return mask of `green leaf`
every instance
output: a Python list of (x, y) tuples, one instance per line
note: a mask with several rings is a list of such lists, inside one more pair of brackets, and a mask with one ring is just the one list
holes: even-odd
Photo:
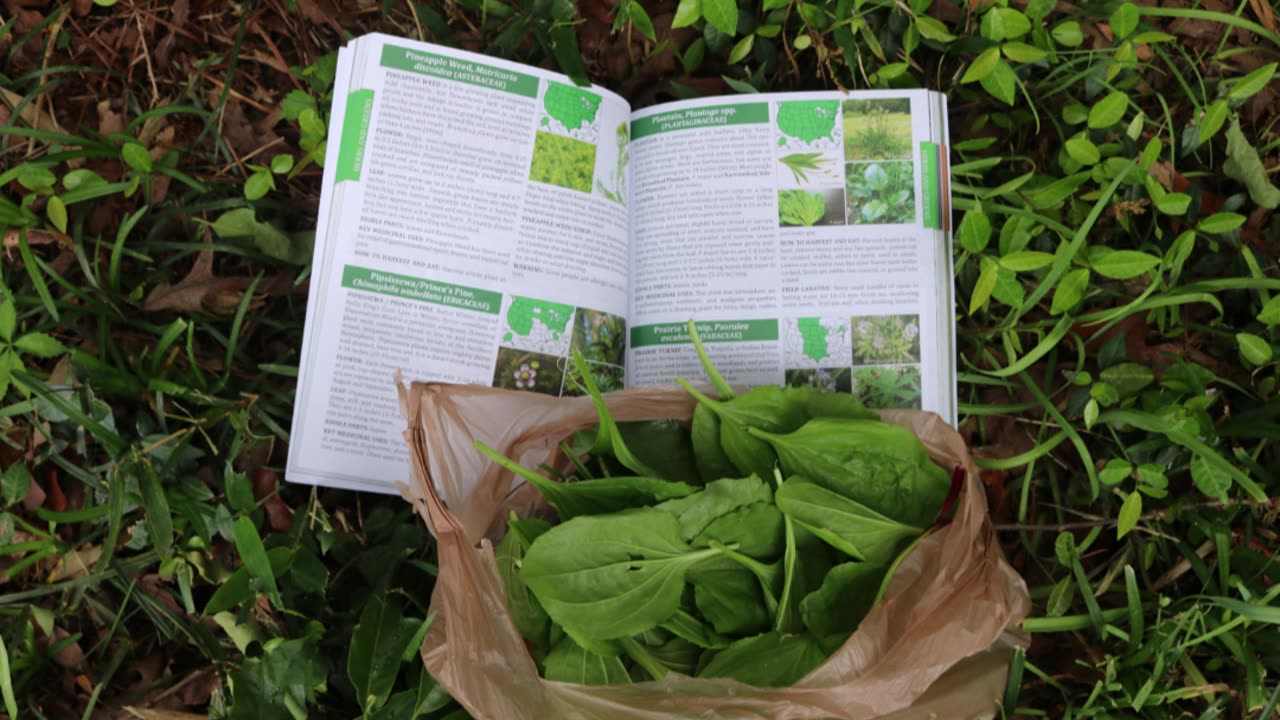
[(1096, 422), (1098, 418), (1100, 410), (1098, 401), (1091, 397), (1086, 404), (1082, 414), (1086, 429), (1091, 429)]
[(133, 169), (143, 173), (150, 172), (153, 166), (153, 161), (151, 156), (144, 146), (139, 143), (133, 142), (126, 142), (121, 149), (121, 155), (124, 161)]
[(298, 120), (302, 113), (307, 110), (316, 111), (316, 100), (308, 93), (299, 89), (295, 89), (287, 93), (281, 104), (281, 113), (283, 118), (287, 120)]
[(32, 332), (17, 339), (14, 343), (15, 348), (28, 355), (44, 359), (55, 357), (67, 353), (67, 348), (58, 340), (44, 333)]
[(821, 194), (800, 189), (779, 190), (778, 196), (779, 220), (782, 224), (790, 226), (811, 226), (822, 220), (825, 214), (825, 203)]
[(791, 4), (792, 0), (764, 0), (763, 7), (763, 11), (768, 12), (774, 10), (785, 8)]
[(942, 42), (948, 42), (956, 40), (956, 36), (950, 33), (945, 24), (938, 20), (928, 15), (917, 15), (914, 19), (915, 25), (921, 36), (927, 39)]
[(1228, 104), (1223, 100), (1218, 100), (1208, 106), (1199, 123), (1197, 140), (1197, 144), (1201, 145), (1213, 137), (1221, 129), (1228, 115)]
[(275, 574), (268, 555), (256, 528), (249, 517), (243, 516), (236, 520), (233, 526), (233, 538), (236, 548), (249, 575), (260, 583), (275, 608), (283, 608), (284, 604), (277, 587)]
[(701, 0), (680, 0), (675, 13), (672, 23), (672, 28), (680, 28), (690, 26), (697, 22), (702, 16), (702, 5)]
[(1120, 459), (1110, 459), (1098, 474), (1099, 481), (1104, 485), (1110, 486), (1114, 486), (1119, 484), (1129, 477), (1133, 471), (1133, 467), (1130, 462)]
[(1151, 384), (1154, 380), (1154, 373), (1149, 367), (1136, 363), (1120, 363), (1111, 366), (1102, 371), (1099, 376), (1102, 380), (1115, 388), (1123, 397), (1134, 394)]
[(1225, 98), (1228, 102), (1241, 102), (1255, 95), (1269, 84), (1276, 73), (1279, 63), (1271, 63), (1252, 72), (1235, 82), (1232, 88), (1227, 94)]
[(682, 498), (668, 500), (655, 507), (673, 515), (679, 523), (681, 537), (686, 541), (691, 542), (702, 534), (714, 523), (741, 509), (761, 504), (773, 504), (773, 494), (771, 486), (756, 476), (752, 475), (741, 478), (724, 478), (707, 483), (704, 490)]
[(84, 168), (74, 170), (70, 171), (63, 176), (62, 181), (65, 190), (69, 192), (79, 189), (84, 190), (97, 186), (106, 185), (106, 180), (94, 171)]
[(1055, 41), (1062, 45), (1069, 47), (1076, 47), (1082, 43), (1084, 39), (1079, 23), (1075, 21), (1068, 21), (1057, 24), (1052, 30), (1051, 34)]
[(1117, 539), (1122, 538), (1135, 527), (1142, 513), (1142, 495), (1139, 491), (1130, 492), (1122, 505), (1117, 518)]
[(766, 610), (761, 587), (754, 574), (731, 560), (726, 560), (721, 564), (708, 563), (690, 571), (688, 575), (690, 584), (694, 587), (695, 606), (700, 614), (712, 625), (716, 632), (724, 634), (747, 635), (763, 632), (769, 628), (771, 620)]
[(1190, 463), (1190, 472), (1193, 482), (1200, 491), (1207, 496), (1225, 502), (1227, 498), (1227, 491), (1231, 486), (1233, 479), (1216, 464), (1209, 461), (1200, 453), (1196, 453)]
[(702, 12), (708, 23), (721, 32), (731, 37), (735, 36), (737, 32), (739, 10), (735, 0), (701, 0)]
[(979, 208), (966, 212), (956, 232), (956, 241), (962, 248), (971, 253), (977, 254), (982, 252), (988, 245), (992, 232), (992, 227), (987, 215)]
[(982, 79), (980, 83), (992, 96), (1008, 105), (1012, 106), (1016, 98), (1017, 78), (1010, 65), (1005, 60), (999, 60), (991, 73)]
[(270, 190), (274, 189), (274, 177), (268, 172), (264, 171), (262, 172), (256, 172), (250, 175), (245, 182), (243, 190), (246, 199), (252, 201), (257, 200), (265, 196)]
[(1240, 127), (1238, 118), (1233, 118), (1227, 132), (1227, 157), (1222, 170), (1230, 177), (1245, 185), (1253, 202), (1266, 208), (1273, 209), (1280, 205), (1280, 190), (1271, 183), (1265, 168), (1257, 152), (1245, 137)]
[(1096, 164), (1101, 158), (1100, 152), (1096, 145), (1092, 142), (1082, 133), (1067, 140), (1065, 144), (1065, 150), (1072, 159), (1084, 166), (1090, 166)]
[(1199, 222), (1196, 229), (1203, 233), (1216, 234), (1229, 232), (1242, 226), (1246, 220), (1245, 216), (1236, 213), (1220, 212), (1212, 215)]
[(566, 637), (553, 648), (544, 661), (544, 676), (547, 680), (585, 685), (627, 684), (632, 681), (620, 657), (596, 655), (583, 648), (570, 637)]
[(0, 351), (0, 399), (7, 393), (11, 383), (12, 373), (15, 369), (21, 369), (23, 365), (20, 358), (16, 352), (12, 348)]
[(903, 545), (921, 534), (921, 528), (910, 526), (887, 517), (843, 495), (795, 477), (790, 479), (777, 490), (775, 499), (779, 510), (831, 546), (857, 560), (886, 563), (894, 558)]
[(791, 685), (802, 678), (824, 661), (827, 655), (812, 636), (807, 633), (789, 636), (778, 632), (771, 632), (738, 641), (716, 655), (699, 673), (699, 677), (713, 678), (720, 677), (731, 677), (741, 682), (759, 687), (781, 687)]
[(351, 637), (347, 661), (347, 673), (356, 692), (356, 700), (367, 714), (383, 706), (390, 695), (399, 672), (402, 651), (407, 641), (401, 621), (402, 611), (399, 599), (394, 595), (379, 594), (371, 597), (365, 604)]
[(1099, 274), (1110, 279), (1125, 280), (1139, 276), (1151, 270), (1160, 264), (1160, 259), (1149, 254), (1138, 251), (1122, 250), (1110, 252), (1093, 262), (1093, 269)]
[(1055, 256), (1047, 252), (1033, 251), (1020, 251), (1001, 257), (999, 261), (1002, 266), (1014, 272), (1023, 272), (1039, 270), (1052, 264)]
[(1021, 42), (1006, 42), (1001, 48), (1005, 56), (1012, 60), (1022, 63), (1035, 63), (1041, 61), (1047, 56), (1047, 52), (1037, 47)]
[(552, 528), (536, 540), (527, 551), (520, 575), (552, 619), (572, 635), (601, 640), (633, 636), (650, 629), (671, 617), (679, 607), (685, 583), (685, 573), (696, 564), (719, 554), (718, 549), (695, 551), (682, 538), (676, 517), (652, 507), (599, 516), (580, 516)]
[(884, 577), (887, 566), (862, 562), (849, 562), (834, 566), (828, 573), (820, 586), (800, 602), (800, 613), (806, 627), (816, 638), (825, 638), (834, 634), (846, 635), (854, 631), (871, 608), (876, 596), (876, 589)]
[(971, 316), (987, 304), (995, 287), (1000, 266), (994, 261), (983, 257), (980, 274), (972, 292), (968, 311)]
[(7, 647), (4, 640), (3, 634), (0, 634), (0, 696), (3, 700), (6, 711), (11, 720), (18, 720), (18, 708), (12, 681), (12, 675)]
[(655, 28), (649, 15), (640, 2), (633, 1), (628, 4), (628, 9), (629, 17), (632, 23), (640, 32), (651, 40), (656, 41)]
[(725, 75), (722, 75), (722, 80), (730, 87), (738, 93), (749, 94), (758, 94), (760, 91), (754, 86), (748, 82)]
[(31, 479), (30, 473), (25, 463), (20, 461), (15, 461), (0, 476), (0, 501), (3, 501), (0, 507), (10, 506), (19, 503), (25, 499), (30, 489)]
[(1079, 268), (1069, 272), (1062, 277), (1055, 291), (1051, 307), (1051, 314), (1056, 315), (1064, 313), (1074, 307), (1083, 297), (1090, 279), (1090, 271), (1085, 268)]
[(1023, 13), (1013, 8), (1001, 7), (994, 7), (983, 16), (980, 29), (983, 37), (993, 41), (998, 42), (1008, 39), (1020, 37), (1030, 31), (1031, 23)]
[(1103, 129), (1112, 127), (1122, 119), (1128, 106), (1128, 98), (1126, 94), (1118, 91), (1109, 94), (1093, 105), (1089, 112), (1088, 121), (1088, 127), (1095, 129)]
[(61, 198), (55, 195), (49, 197), (46, 206), (46, 214), (51, 224), (61, 232), (65, 233), (67, 229), (68, 217), (66, 206)]
[(271, 171), (276, 174), (287, 174), (294, 168), (295, 162), (293, 155), (286, 153), (282, 153), (273, 157), (270, 164)]
[(173, 520), (163, 484), (153, 465), (145, 459), (141, 459), (133, 464), (138, 474), (137, 478), (142, 497), (150, 540), (155, 547), (157, 554), (162, 561), (168, 560), (172, 555), (174, 533)]
[(1257, 319), (1265, 324), (1270, 328), (1276, 325), (1280, 325), (1280, 294), (1267, 301), (1257, 316)]
[[(262, 252), (270, 257), (287, 262), (298, 264), (305, 264), (311, 260), (312, 244), (299, 234), (289, 235), (270, 223), (257, 221), (254, 208), (239, 208), (225, 212), (219, 216), (211, 226), (215, 234), (221, 239), (240, 240), (248, 240)], [(256, 174), (250, 178), (264, 176)]]
[(13, 334), (16, 328), (16, 308), (12, 298), (6, 297), (0, 304), (0, 339), (12, 342)]
[(750, 52), (754, 44), (754, 33), (744, 37), (736, 43), (729, 55), (728, 60), (729, 64), (735, 64), (743, 60)]
[(1127, 1), (1114, 11), (1110, 18), (1109, 24), (1116, 40), (1121, 40), (1128, 37), (1136, 30), (1139, 20), (1139, 9), (1133, 4)]
[(1159, 211), (1168, 215), (1181, 215), (1186, 213), (1191, 201), (1191, 197), (1184, 193), (1175, 193), (1166, 194), (1157, 199), (1155, 203)]
[(1273, 357), (1273, 350), (1270, 344), (1260, 337), (1247, 333), (1237, 333), (1235, 337), (1238, 343), (1241, 354), (1247, 363), (1254, 366), (1261, 366), (1271, 361)]
[(1000, 62), (1000, 52), (998, 48), (992, 47), (979, 54), (972, 62), (961, 79), (961, 84), (980, 81), (989, 76)]

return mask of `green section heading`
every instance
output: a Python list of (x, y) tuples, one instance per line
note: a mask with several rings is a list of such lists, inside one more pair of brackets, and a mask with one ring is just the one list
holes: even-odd
[(496, 315), (500, 313), (502, 297), (500, 293), (364, 268), (347, 264), (344, 268), (342, 286), (348, 288), (486, 313)]
[(941, 222), (941, 190), (939, 172), (939, 158), (940, 146), (936, 143), (922, 142), (920, 146), (923, 192), (924, 196), (923, 209), (923, 223), (926, 228), (939, 230), (943, 229)]
[(373, 106), (374, 92), (371, 88), (352, 92), (348, 95), (339, 149), (336, 182), (347, 180), (359, 181), (363, 162)]
[(632, 138), (637, 139), (665, 132), (705, 127), (748, 124), (766, 124), (769, 120), (769, 112), (767, 103), (745, 103), (741, 104), (708, 106), (658, 113), (632, 121)]
[[(778, 323), (777, 319), (759, 319), (753, 320), (702, 321), (695, 323), (701, 340), (705, 343), (727, 342), (774, 341), (779, 339)], [(632, 347), (691, 344), (692, 340), (686, 323), (667, 323), (632, 327), (630, 337)]]
[(500, 68), (451, 57), (390, 45), (384, 45), (381, 60), (382, 67), (422, 74), (511, 93), (531, 98), (537, 98), (538, 81), (536, 77)]

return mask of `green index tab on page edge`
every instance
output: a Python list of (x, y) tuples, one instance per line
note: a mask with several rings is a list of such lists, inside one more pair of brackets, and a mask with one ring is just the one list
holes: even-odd
[(921, 142), (920, 148), (923, 195), (923, 223), (925, 228), (939, 230), (943, 230), (942, 205), (942, 184), (940, 176), (940, 154), (941, 146), (931, 142)]
[(351, 92), (348, 96), (339, 148), (338, 163), (336, 171), (336, 182), (347, 180), (359, 181), (363, 162), (373, 106), (374, 92), (371, 88)]

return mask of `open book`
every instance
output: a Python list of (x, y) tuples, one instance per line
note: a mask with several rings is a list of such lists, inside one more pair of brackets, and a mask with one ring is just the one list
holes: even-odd
[(617, 94), (529, 66), (390, 36), (368, 35), (340, 51), (288, 465), (288, 481), (388, 492), (409, 477), (393, 375), (399, 369), (407, 379), (486, 384), (549, 394), (579, 394), (569, 356), (578, 347), (603, 390), (704, 379), (686, 325), (693, 319), (713, 361), (731, 384), (807, 384), (860, 396), (870, 407), (921, 407), (954, 422), (956, 398), (945, 96), (926, 91), (808, 92), (730, 96), (673, 102), (635, 111)]

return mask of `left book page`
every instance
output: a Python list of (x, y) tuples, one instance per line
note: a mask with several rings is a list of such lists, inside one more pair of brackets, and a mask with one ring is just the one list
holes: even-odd
[(566, 77), (495, 58), (382, 35), (368, 35), (340, 50), (286, 477), (291, 482), (388, 492), (409, 479), (402, 418), (393, 380), (398, 369), (407, 379), (491, 385), (560, 395), (575, 392), (566, 361), (574, 344), (580, 346), (605, 384), (623, 386), (629, 239), (626, 201), (629, 105), (620, 97), (598, 87), (578, 88)]

